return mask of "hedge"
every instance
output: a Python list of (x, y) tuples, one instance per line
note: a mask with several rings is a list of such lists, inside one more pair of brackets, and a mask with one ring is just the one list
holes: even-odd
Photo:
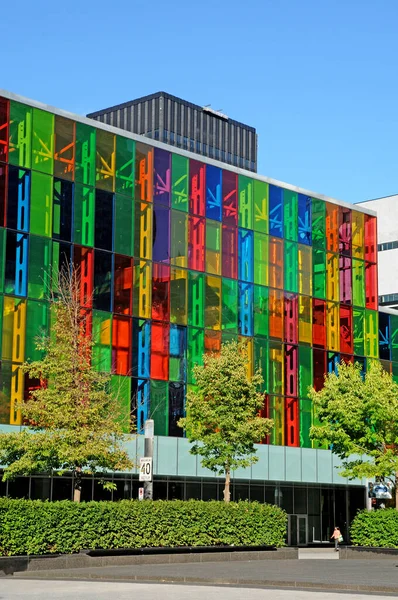
[(84, 549), (97, 549), (230, 545), (269, 545), (279, 547), (284, 547), (287, 521), (286, 513), (276, 506), (251, 502), (226, 503), (214, 501), (134, 501), (74, 503), (70, 501), (48, 502), (31, 500), (0, 498), (0, 556), (55, 553), (72, 553)]
[(383, 509), (372, 511), (361, 511), (357, 514), (352, 523), (350, 529), (350, 535), (352, 544), (356, 546), (383, 547), (398, 548), (398, 511), (393, 508), (388, 509)]

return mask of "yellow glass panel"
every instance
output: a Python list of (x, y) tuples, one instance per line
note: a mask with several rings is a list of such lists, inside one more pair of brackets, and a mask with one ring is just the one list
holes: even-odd
[(338, 303), (332, 302), (327, 302), (327, 348), (330, 350), (336, 351), (338, 352), (340, 348), (340, 334), (339, 311), (339, 307)]
[(270, 436), (270, 440), (272, 445), (283, 446), (285, 441), (285, 428), (284, 424), (285, 420), (284, 401), (284, 397), (270, 397), (269, 402), (270, 412), (270, 418), (274, 420), (274, 426)]
[(187, 325), (188, 299), (188, 290), (187, 277), (188, 275), (186, 270), (172, 267), (170, 277), (170, 322), (181, 325)]
[(10, 410), (10, 425), (20, 425), (22, 422), (21, 411), (17, 407), (22, 403), (24, 395), (24, 374), (21, 369), (20, 366), (13, 364), (12, 368), (11, 385)]
[(134, 294), (133, 307), (134, 315), (143, 318), (151, 318), (151, 264), (146, 261), (135, 261), (135, 277)]
[(352, 211), (352, 253), (353, 257), (358, 258), (364, 259), (364, 214), (356, 211)]
[(298, 272), (299, 282), (299, 293), (307, 295), (312, 297), (312, 247), (305, 245), (298, 244), (298, 256), (299, 268)]
[(339, 257), (337, 254), (327, 253), (327, 274), (326, 291), (327, 299), (334, 301), (339, 301)]
[(310, 297), (306, 296), (299, 296), (298, 303), (299, 325), (299, 342), (301, 343), (312, 344), (312, 301)]

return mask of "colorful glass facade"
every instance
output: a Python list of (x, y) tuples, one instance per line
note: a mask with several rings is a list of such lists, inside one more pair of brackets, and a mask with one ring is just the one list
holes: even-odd
[(275, 429), (266, 442), (278, 445), (311, 447), (309, 431), (314, 415), (307, 391), (310, 385), (321, 388), (325, 372), (334, 370), (339, 361), (367, 360), (380, 358), (387, 369), (398, 377), (398, 317), (378, 312), (376, 218), (366, 212), (304, 194), (214, 163), (201, 161), (186, 153), (170, 152), (167, 146), (78, 118), (73, 119), (0, 97), (0, 259), (1, 377), (0, 424), (19, 424), (20, 417), (14, 406), (37, 383), (24, 377), (19, 367), (24, 360), (38, 357), (33, 340), (40, 329), (49, 330), (48, 297), (52, 276), (62, 264), (72, 261), (81, 271), (81, 305), (88, 312), (94, 343), (93, 362), (99, 370), (112, 370), (114, 384), (123, 390), (123, 411), (136, 410), (138, 432), (148, 416), (155, 420), (155, 435), (182, 436), (176, 422), (183, 415), (186, 386), (194, 385), (193, 366), (201, 362), (204, 352), (218, 352), (223, 341), (246, 338), (253, 365), (261, 366), (265, 382), (264, 413), (275, 420)]

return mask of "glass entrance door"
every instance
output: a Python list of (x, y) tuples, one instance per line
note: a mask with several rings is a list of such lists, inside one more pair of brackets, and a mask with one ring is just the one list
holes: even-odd
[(307, 515), (289, 515), (288, 540), (288, 546), (306, 546), (308, 543), (308, 534), (307, 519)]

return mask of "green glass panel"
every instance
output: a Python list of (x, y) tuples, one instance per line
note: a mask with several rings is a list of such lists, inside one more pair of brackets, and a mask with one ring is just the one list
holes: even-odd
[(285, 239), (293, 241), (297, 241), (298, 225), (298, 200), (297, 193), (290, 190), (285, 189), (283, 190), (284, 204), (284, 235)]
[(181, 267), (188, 267), (188, 215), (176, 210), (171, 210), (171, 255), (170, 260), (171, 264)]
[(0, 393), (0, 424), (10, 424), (10, 408), (11, 390), (12, 368), (12, 363), (3, 361), (1, 364)]
[(316, 248), (325, 249), (326, 245), (326, 233), (325, 229), (326, 215), (326, 202), (316, 199), (312, 199), (312, 245)]
[(314, 297), (322, 299), (326, 299), (326, 253), (322, 250), (317, 249), (313, 247), (313, 267), (312, 265), (313, 272), (313, 293)]
[(41, 237), (30, 235), (29, 261), (28, 282), (28, 294), (29, 298), (42, 299), (48, 297), (51, 285), (51, 240)]
[(248, 229), (253, 229), (253, 201), (254, 183), (253, 179), (245, 176), (239, 175), (239, 226)]
[(191, 326), (200, 328), (204, 328), (204, 275), (205, 274), (193, 271), (188, 271), (188, 324)]
[(0, 228), (0, 293), (4, 293), (4, 276), (5, 274), (4, 270), (5, 254), (5, 249), (6, 231), (4, 228)]
[(54, 162), (54, 115), (48, 112), (35, 108), (33, 110), (33, 125), (32, 148), (32, 169), (49, 174), (53, 174)]
[(378, 312), (374, 310), (366, 309), (365, 312), (365, 356), (373, 358), (378, 358), (379, 354), (378, 335)]
[(269, 325), (268, 322), (268, 289), (262, 286), (256, 285), (254, 287), (254, 335), (268, 336)]
[(364, 356), (364, 309), (353, 309), (353, 318), (354, 340), (354, 355)]
[(360, 307), (365, 307), (365, 262), (361, 260), (357, 259), (352, 259), (352, 287), (353, 305)]
[(96, 133), (96, 187), (100, 188), (109, 192), (115, 192), (115, 176), (116, 164), (115, 151), (116, 139), (114, 134), (104, 130), (98, 129)]
[(131, 378), (129, 377), (117, 375), (112, 375), (110, 384), (111, 392), (118, 401), (119, 413), (117, 420), (120, 424), (124, 433), (130, 433), (131, 398)]
[(390, 321), (391, 337), (391, 360), (398, 363), (398, 316), (390, 315), (389, 317)]
[(112, 332), (112, 315), (108, 312), (93, 310), (93, 341), (92, 362), (95, 369), (100, 372), (110, 372), (111, 368)]
[(172, 154), (172, 200), (171, 204), (173, 208), (183, 211), (188, 212), (188, 193), (189, 189), (188, 182), (189, 160), (182, 156), (176, 154)]
[(114, 248), (116, 253), (131, 256), (133, 256), (134, 246), (134, 202), (131, 197), (118, 194), (116, 194), (114, 225)]
[(40, 337), (49, 335), (49, 306), (47, 302), (43, 301), (28, 300), (27, 305), (26, 337), (25, 354), (25, 359), (29, 361), (41, 360), (44, 356), (44, 352), (37, 349), (37, 343)]
[(300, 447), (308, 448), (312, 448), (312, 441), (310, 435), (310, 431), (312, 424), (312, 404), (311, 400), (307, 399), (300, 399), (299, 403), (300, 407)]
[(266, 393), (268, 393), (269, 386), (268, 377), (268, 369), (269, 361), (268, 348), (268, 344), (267, 340), (260, 338), (254, 338), (254, 365), (255, 369), (260, 369), (263, 378), (263, 382), (259, 391)]
[(237, 280), (222, 278), (222, 329), (237, 332), (238, 324), (238, 284)]
[(393, 380), (396, 382), (394, 383), (398, 383), (398, 362), (392, 362), (392, 370)]
[(42, 236), (51, 237), (52, 233), (53, 194), (53, 178), (49, 175), (33, 171), (32, 170), (31, 191), (30, 222), (30, 232)]
[(10, 101), (10, 116), (9, 139), (9, 161), (11, 164), (26, 168), (31, 168), (32, 129), (32, 108), (18, 102)]
[(116, 193), (119, 193), (134, 198), (135, 175), (135, 144), (134, 140), (116, 135)]
[(76, 148), (75, 171), (75, 181), (86, 185), (95, 186), (96, 150), (96, 129), (88, 125), (80, 123), (76, 123)]
[(167, 436), (168, 434), (168, 419), (169, 415), (168, 404), (168, 382), (151, 380), (150, 385), (150, 413), (151, 417), (154, 421), (154, 435)]
[(269, 247), (269, 240), (268, 235), (258, 232), (254, 232), (254, 283), (265, 286), (268, 285), (268, 264), (269, 259), (268, 255)]
[(195, 379), (193, 369), (197, 365), (203, 365), (204, 341), (204, 330), (191, 327), (188, 327), (187, 354), (188, 362), (187, 360), (188, 374), (188, 383), (195, 383)]
[(238, 341), (238, 334), (236, 333), (231, 332), (227, 330), (223, 331), (222, 330), (222, 335), (221, 340), (223, 344), (225, 343), (234, 342)]
[(291, 292), (298, 292), (298, 262), (297, 243), (293, 242), (285, 241), (284, 248), (284, 290)]
[(269, 399), (269, 417), (274, 420), (274, 426), (270, 435), (270, 443), (273, 445), (284, 446), (284, 440), (284, 399), (281, 397), (277, 397), (271, 396)]
[(206, 272), (219, 275), (221, 274), (221, 223), (208, 219), (206, 221)]
[(94, 188), (80, 184), (75, 184), (74, 189), (74, 242), (80, 245), (91, 247), (94, 245), (94, 230), (95, 192)]
[(263, 233), (268, 233), (268, 193), (269, 191), (268, 184), (264, 182), (258, 180), (254, 180), (254, 193), (253, 197), (254, 209), (254, 230)]
[(304, 346), (299, 346), (299, 396), (303, 398), (308, 398), (308, 390), (313, 384), (313, 367), (312, 348)]
[[(0, 295), (0, 332), (4, 331), (3, 330), (3, 320), (4, 300), (3, 295)], [(2, 336), (0, 333), (0, 356), (2, 356)], [(0, 403), (1, 405), (1, 401), (0, 399)]]

